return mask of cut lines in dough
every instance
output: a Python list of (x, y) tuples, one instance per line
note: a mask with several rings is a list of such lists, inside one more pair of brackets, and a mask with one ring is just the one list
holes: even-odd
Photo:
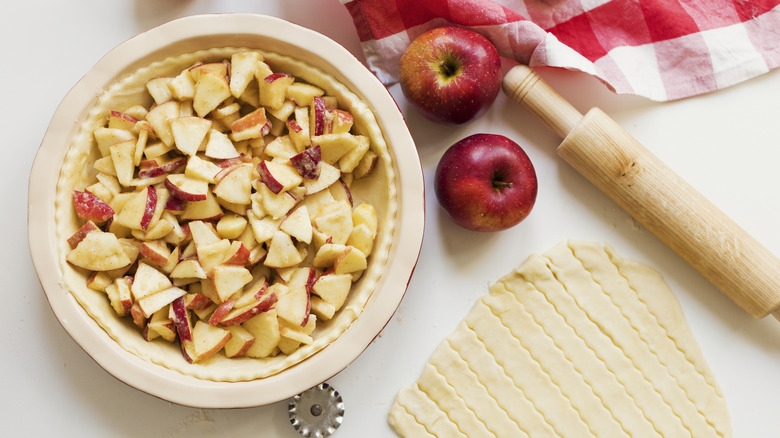
[(390, 425), (401, 437), (552, 437), (571, 438), (594, 437), (664, 437), (731, 438), (729, 413), (717, 383), (688, 327), (679, 304), (660, 275), (647, 266), (618, 257), (611, 248), (595, 243), (571, 241), (562, 243), (542, 255), (532, 255), (522, 265), (490, 286), (489, 293), (480, 298), (459, 326), (434, 351), (416, 384), (400, 390), (387, 418)]

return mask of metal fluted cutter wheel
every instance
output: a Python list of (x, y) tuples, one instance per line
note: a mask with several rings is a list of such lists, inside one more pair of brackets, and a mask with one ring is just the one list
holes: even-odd
[(333, 434), (343, 421), (344, 411), (344, 404), (342, 398), (336, 390), (326, 383), (322, 383), (290, 399), (288, 406), (289, 419), (295, 430), (305, 437), (327, 437)]

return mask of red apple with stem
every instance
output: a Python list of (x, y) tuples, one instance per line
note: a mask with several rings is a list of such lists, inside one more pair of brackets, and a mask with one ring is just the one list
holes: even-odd
[(501, 87), (502, 81), (500, 56), (497, 50), (487, 38), (472, 30), (450, 26), (434, 28), (422, 34), (413, 41), (400, 59), (399, 76), (402, 92), (415, 108), (425, 116), (437, 122), (459, 125), (470, 121), (485, 113), (496, 97)]
[(502, 135), (481, 133), (469, 136), (457, 142), (446, 151), (440, 160), (435, 173), (434, 188), (439, 204), (459, 226), (476, 231), (497, 231), (509, 228), (517, 224), (527, 217), (535, 203), (538, 188), (537, 177), (532, 163), (522, 147), (510, 139)]

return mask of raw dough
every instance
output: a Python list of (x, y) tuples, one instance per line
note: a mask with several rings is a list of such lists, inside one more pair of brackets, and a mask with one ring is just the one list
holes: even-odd
[(660, 274), (647, 266), (618, 257), (611, 248), (596, 243), (573, 241), (561, 243), (543, 255), (531, 255), (523, 265), (491, 286), (488, 294), (479, 300), (457, 329), (436, 348), (416, 383), (399, 391), (387, 420), (400, 437), (602, 437), (731, 437), (731, 427), (727, 408), (721, 392), (688, 327), (681, 308)]

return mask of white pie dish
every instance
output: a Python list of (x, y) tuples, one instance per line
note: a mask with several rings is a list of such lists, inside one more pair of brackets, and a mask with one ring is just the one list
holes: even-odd
[[(36, 157), (30, 176), (28, 213), (29, 243), (35, 268), (54, 313), (70, 336), (101, 366), (118, 379), (144, 392), (178, 404), (203, 408), (231, 408), (256, 406), (280, 401), (327, 380), (352, 362), (384, 327), (400, 303), (419, 254), (424, 224), (424, 193), (422, 172), (416, 149), (397, 106), (383, 85), (348, 51), (333, 41), (315, 32), (276, 18), (251, 14), (197, 15), (174, 21), (137, 36), (118, 46), (101, 59), (67, 95), (55, 113)], [(170, 55), (192, 52), (208, 48), (229, 46), (257, 48), (280, 53), (305, 62), (333, 76), (367, 103), (374, 113), (390, 152), (397, 196), (397, 210), (387, 263), (380, 279), (360, 315), (336, 340), (296, 365), (264, 378), (235, 382), (207, 380), (184, 374), (140, 358), (120, 346), (84, 309), (64, 285), (59, 265), (55, 216), (55, 201), (58, 179), (70, 142), (95, 101), (97, 94), (123, 75)]]

